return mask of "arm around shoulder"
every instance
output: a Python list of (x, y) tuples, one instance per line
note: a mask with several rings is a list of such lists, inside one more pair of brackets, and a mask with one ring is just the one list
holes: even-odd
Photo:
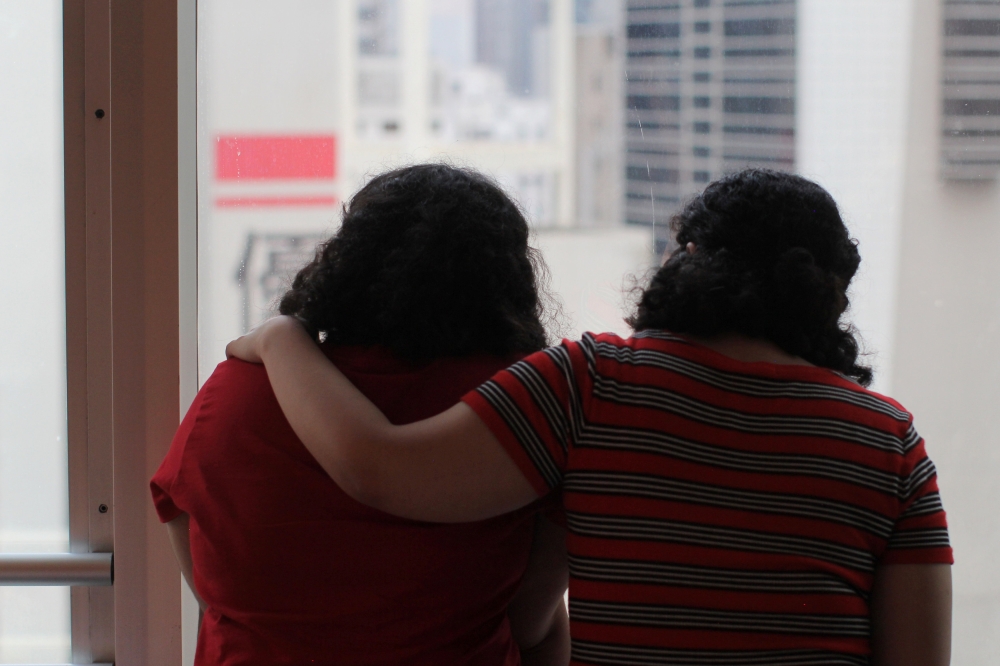
[(292, 317), (276, 317), (227, 347), (227, 354), (251, 361), (263, 361), (278, 402), (294, 431), (313, 456), (342, 489), (357, 500), (397, 516), (439, 522), (462, 522), (483, 519), (518, 509), (536, 499), (537, 493), (482, 420), (467, 406), (461, 403), (430, 419), (396, 427), (334, 366), (300, 325)]

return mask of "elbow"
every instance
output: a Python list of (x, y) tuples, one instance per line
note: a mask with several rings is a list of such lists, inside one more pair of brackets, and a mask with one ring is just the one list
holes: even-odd
[(338, 483), (344, 491), (353, 499), (367, 506), (381, 510), (384, 510), (384, 497), (378, 490), (374, 482), (370, 473), (359, 473), (357, 474), (352, 474), (349, 479)]
[(358, 455), (352, 455), (343, 457), (338, 460), (321, 461), (322, 465), (328, 473), (341, 489), (353, 499), (370, 507), (382, 510), (386, 510), (387, 494), (384, 490), (380, 469), (377, 458), (373, 459), (371, 452), (372, 447), (365, 447)]

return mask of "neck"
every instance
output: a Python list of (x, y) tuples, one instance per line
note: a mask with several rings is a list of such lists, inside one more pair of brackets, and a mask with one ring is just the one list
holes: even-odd
[(812, 366), (813, 364), (797, 356), (789, 354), (773, 343), (767, 340), (756, 338), (752, 338), (736, 333), (726, 333), (708, 338), (697, 337), (690, 335), (686, 336), (695, 342), (732, 359), (744, 362), (764, 362), (787, 365), (799, 365)]

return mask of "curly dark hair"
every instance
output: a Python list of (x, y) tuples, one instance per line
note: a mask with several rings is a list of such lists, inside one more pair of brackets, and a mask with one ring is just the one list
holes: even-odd
[(478, 172), (442, 164), (424, 164), (392, 170), (372, 178), (344, 208), (342, 225), (334, 236), (320, 246), (314, 259), (297, 274), (290, 289), (280, 301), (279, 312), (298, 317), (313, 335), (336, 344), (381, 345), (403, 358), (416, 361), (486, 352), (501, 356), (538, 350), (547, 345), (539, 280), (547, 274), (539, 255), (528, 243), (530, 227), (515, 203), (491, 180)]
[[(635, 330), (664, 329), (706, 338), (731, 332), (770, 341), (786, 352), (848, 376), (865, 386), (872, 382), (872, 369), (858, 362), (859, 346), (853, 327), (840, 320), (849, 305), (847, 289), (861, 262), (856, 242), (850, 236), (833, 199), (820, 185), (796, 175), (763, 169), (748, 169), (715, 181), (670, 220), (678, 245), (641, 295), (636, 314), (628, 320)], [(685, 251), (688, 242), (697, 246), (693, 255)]]

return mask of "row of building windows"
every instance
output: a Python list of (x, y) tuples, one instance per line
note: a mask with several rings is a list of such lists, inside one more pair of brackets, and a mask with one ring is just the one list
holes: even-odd
[[(793, 48), (754, 48), (752, 49), (726, 49), (722, 51), (724, 58), (778, 57), (792, 57), (796, 54)], [(676, 59), (682, 57), (682, 51), (678, 49), (662, 48), (648, 48), (644, 49), (630, 49), (627, 54), (629, 58), (665, 58)], [(708, 59), (712, 57), (712, 47), (703, 46), (692, 48), (692, 55), (697, 59)]]
[[(761, 0), (667, 3), (648, 0), (628, 0), (627, 38), (626, 127), (628, 140), (626, 159), (626, 219), (631, 223), (655, 226), (658, 250), (669, 242), (665, 223), (676, 210), (676, 205), (704, 187), (713, 177), (754, 164), (784, 169), (794, 168), (795, 62), (796, 5), (794, 0)], [(690, 11), (690, 7), (712, 7), (707, 11)], [(690, 91), (684, 87), (688, 81), (695, 84)]]
[[(766, 18), (761, 19), (727, 20), (722, 23), (723, 34), (728, 37), (768, 36), (775, 35), (795, 35), (795, 20), (784, 18)], [(682, 25), (679, 21), (660, 23), (630, 23), (627, 28), (627, 36), (631, 39), (673, 39), (681, 37)], [(697, 21), (692, 24), (693, 32), (699, 34), (707, 34), (711, 32), (712, 23), (708, 21)]]
[[(724, 125), (721, 130), (725, 134), (737, 134), (794, 137), (795, 131), (793, 127), (758, 126), (752, 125)], [(638, 120), (630, 120), (626, 125), (627, 129), (638, 130), (658, 130), (679, 131), (682, 126), (678, 123), (643, 122)], [(1000, 136), (1000, 130), (949, 130), (951, 136)], [(692, 131), (696, 134), (710, 134), (712, 130), (712, 124), (708, 122), (693, 122)], [(637, 147), (630, 147), (628, 151), (641, 153), (645, 151)]]
[[(794, 78), (786, 77), (779, 77), (739, 76), (725, 75), (722, 80), (725, 84), (768, 85), (773, 84), (790, 86), (795, 84)], [(655, 72), (634, 70), (629, 73), (629, 82), (635, 84), (641, 83), (646, 84), (658, 83), (673, 84), (680, 84), (682, 79), (676, 75), (663, 75)], [(692, 73), (692, 81), (700, 83), (712, 82), (712, 72), (697, 71)], [(995, 81), (956, 81), (952, 83), (998, 83)]]
[[(790, 115), (795, 113), (795, 99), (790, 97), (747, 97), (727, 96), (722, 99), (724, 112), (735, 114), (769, 114)], [(681, 110), (681, 97), (677, 95), (644, 95), (634, 94), (627, 96), (627, 108), (635, 110), (674, 111)], [(711, 98), (707, 96), (693, 96), (692, 101), (693, 108), (711, 108)], [(959, 100), (957, 101), (972, 102), (997, 101), (996, 100)]]
[[(650, 2), (646, 4), (642, 2), (630, 2), (627, 8), (627, 12), (638, 12), (660, 10), (678, 10), (682, 8), (680, 2), (668, 3), (664, 3)], [(797, 0), (726, 0), (720, 4), (725, 7), (739, 7), (777, 5), (793, 5)], [(693, 0), (692, 5), (696, 8), (709, 8), (712, 4), (711, 0)]]
[[(643, 149), (630, 148), (630, 155), (650, 155), (660, 157), (667, 157), (676, 156), (680, 153), (674, 149), (641, 148)], [(697, 157), (702, 157), (706, 158), (711, 156), (711, 148), (704, 146), (694, 146), (692, 149), (692, 154)]]
[[(664, 183), (679, 183), (682, 170), (674, 168), (654, 167), (648, 165), (626, 166), (626, 176), (629, 182)], [(792, 166), (794, 161), (790, 157), (759, 155), (749, 155), (727, 154), (722, 158), (731, 162), (766, 164), (786, 169)], [(634, 190), (630, 190), (627, 194), (627, 198), (634, 199), (648, 198), (648, 193), (638, 193)], [(701, 170), (691, 172), (695, 174), (703, 174), (711, 172)], [(699, 180), (695, 176), (694, 182), (708, 182)]]
[(943, 129), (943, 135), (947, 137), (962, 137), (979, 138), (1000, 137), (1000, 130), (990, 129)]
[[(724, 84), (768, 85), (772, 84), (789, 86), (795, 83), (794, 78), (784, 77), (761, 77), (733, 76), (725, 75), (722, 80)], [(630, 73), (629, 78), (630, 83), (656, 83), (681, 84), (681, 76), (663, 76), (648, 72), (640, 71)], [(691, 79), (697, 83), (707, 83), (712, 81), (712, 72), (697, 71), (692, 73)], [(955, 83), (977, 83), (977, 81), (961, 81)], [(995, 80), (988, 83), (997, 83)]]
[(1000, 36), (1000, 20), (994, 19), (950, 19), (945, 21), (945, 36)]
[(945, 57), (971, 58), (996, 58), (1000, 57), (1000, 49), (950, 49), (945, 51)]
[(1000, 75), (1000, 2), (963, 2), (945, 1), (943, 15), (943, 70), (941, 96), (941, 172), (944, 178), (966, 180), (992, 180), (997, 177), (1000, 164)]
[[(651, 194), (648, 192), (644, 193), (631, 191), (627, 193), (626, 198), (631, 201), (636, 201), (644, 203), (647, 203), (651, 201), (661, 204), (675, 204), (679, 202), (679, 198), (675, 196), (666, 196)], [(709, 173), (707, 172), (696, 172), (699, 173)]]
[(944, 111), (945, 115), (956, 116), (996, 116), (1000, 115), (1000, 99), (944, 99)]

